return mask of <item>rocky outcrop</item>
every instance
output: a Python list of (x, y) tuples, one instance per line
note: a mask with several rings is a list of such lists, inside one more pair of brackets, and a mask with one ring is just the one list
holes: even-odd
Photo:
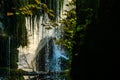
[[(47, 37), (46, 37), (44, 38), (40, 41), (40, 42), (36, 51), (36, 54), (34, 60), (32, 62), (33, 66), (34, 66), (36, 71), (45, 71), (45, 62), (46, 64), (45, 60), (45, 56), (47, 49), (46, 51), (47, 45)], [(52, 54), (52, 38), (48, 38), (49, 51), (49, 55)]]

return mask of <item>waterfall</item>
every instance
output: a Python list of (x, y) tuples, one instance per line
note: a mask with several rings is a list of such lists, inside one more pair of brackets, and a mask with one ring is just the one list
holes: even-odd
[[(26, 59), (28, 59), (28, 63), (31, 64), (29, 68), (33, 66), (34, 70), (39, 72), (42, 69), (38, 69), (36, 68), (40, 68), (40, 66), (45, 67), (44, 68), (43, 71), (48, 72), (55, 72), (54, 75), (50, 76), (46, 76), (46, 78), (53, 78), (54, 80), (64, 80), (63, 78), (61, 79), (59, 76), (61, 75), (56, 72), (61, 72), (65, 70), (67, 68), (61, 65), (67, 63), (63, 62), (69, 60), (68, 54), (66, 50), (61, 46), (56, 44), (55, 40), (51, 39), (54, 38), (56, 38), (56, 40), (59, 40), (61, 36), (62, 38), (63, 33), (62, 31), (61, 24), (60, 24), (58, 23), (59, 21), (61, 18), (59, 17), (65, 18), (62, 15), (64, 11), (65, 7), (65, 3), (66, 5), (68, 2), (68, 0), (64, 0), (64, 2), (63, 9), (61, 9), (60, 8), (60, 4), (61, 6), (60, 0), (55, 0), (56, 6), (56, 14), (57, 16), (55, 22), (59, 25), (55, 27), (52, 27), (52, 29), (46, 29), (51, 26), (50, 22), (49, 22), (50, 20), (47, 13), (41, 14), (41, 15), (38, 20), (37, 17), (39, 16), (30, 17), (26, 17), (26, 26), (28, 34), (28, 40), (29, 44), (28, 46), (23, 48), (21, 47), (18, 48), (19, 52), (19, 63), (18, 61), (19, 67), (25, 70), (28, 70), (23, 67), (22, 67), (24, 64), (27, 68), (28, 66), (29, 65), (25, 65), (27, 64), (23, 62), (25, 61), (20, 59), (21, 58), (20, 56), (24, 54), (26, 55)], [(41, 60), (43, 60), (45, 64), (42, 66), (42, 62), (38, 62), (40, 61), (40, 56), (41, 58)], [(45, 50), (45, 55), (43, 56), (41, 56), (44, 52), (39, 52), (42, 51)], [(52, 45), (52, 50), (51, 47), (50, 42)], [(30, 71), (31, 71), (31, 69), (27, 69)], [(51, 3), (53, 2), (51, 1), (50, 1)], [(52, 42), (49, 41), (52, 40)], [(44, 57), (44, 61), (43, 59)], [(22, 66), (20, 65), (22, 64)], [(45, 46), (45, 49), (44, 48)]]
[[(50, 68), (50, 72), (53, 72), (53, 75), (49, 77), (51, 77), (51, 79), (58, 80), (63, 80), (66, 78), (62, 78), (60, 75), (60, 72), (62, 72), (67, 68), (63, 66), (66, 65), (66, 64), (63, 60), (67, 61), (69, 58), (66, 53), (64, 49), (63, 49), (58, 45), (54, 43), (56, 42), (53, 42), (53, 52), (52, 56), (50, 60), (49, 66)], [(62, 65), (63, 63), (64, 65)], [(63, 67), (63, 68), (62, 69), (62, 67)]]

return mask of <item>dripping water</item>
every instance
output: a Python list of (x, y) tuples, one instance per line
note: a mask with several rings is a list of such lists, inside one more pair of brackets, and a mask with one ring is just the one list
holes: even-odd
[[(49, 62), (49, 70), (50, 72), (54, 72), (53, 75), (47, 76), (47, 77), (52, 79), (55, 80), (66, 80), (66, 79), (61, 77), (60, 72), (64, 71), (66, 68), (65, 66), (63, 69), (61, 64), (65, 64), (63, 65), (67, 64), (62, 60), (68, 60), (69, 58), (67, 55), (66, 51), (59, 45), (58, 46), (54, 40), (53, 41), (53, 46), (52, 44), (53, 48), (53, 51), (52, 56), (49, 60), (48, 58)], [(59, 1), (56, 2), (57, 4), (56, 8), (57, 6), (57, 10), (56, 14), (57, 12), (56, 16), (57, 14), (56, 23), (58, 23), (58, 26), (57, 25), (54, 29), (54, 33), (52, 34), (54, 34), (54, 38), (56, 38), (56, 40), (59, 40), (63, 33), (62, 32), (62, 28), (61, 28), (59, 23), (57, 22), (59, 22), (59, 14), (60, 16), (59, 12), (60, 13), (59, 9), (60, 11), (59, 7), (60, 9), (60, 5)]]
[[(47, 78), (51, 78), (50, 77), (54, 79), (55, 80), (63, 80), (65, 79), (61, 79), (59, 76), (61, 75), (56, 72), (61, 72), (65, 70), (67, 68), (62, 68), (61, 64), (64, 64), (64, 61), (62, 60), (67, 60), (65, 61), (69, 60), (69, 57), (67, 55), (68, 53), (60, 46), (56, 44), (54, 40), (53, 39), (52, 47), (53, 47), (52, 51), (53, 49), (53, 53), (50, 55), (50, 47), (51, 45), (49, 45), (49, 41), (51, 37), (53, 37), (57, 39), (55, 40), (59, 40), (62, 35), (63, 35), (61, 27), (60, 26), (61, 26), (60, 23), (58, 27), (57, 25), (56, 27), (51, 29), (52, 30), (47, 30), (44, 28), (48, 27), (41, 24), (45, 24), (47, 25), (49, 21), (49, 18), (47, 14), (46, 13), (42, 15), (41, 15), (39, 19), (37, 21), (36, 19), (38, 18), (34, 18), (32, 21), (30, 17), (26, 17), (26, 26), (28, 34), (29, 44), (27, 48), (29, 49), (24, 48), (20, 48), (19, 51), (22, 53), (27, 53), (25, 54), (29, 53), (33, 55), (31, 59), (33, 59), (35, 57), (36, 51), (39, 54), (37, 51), (37, 47), (40, 47), (44, 45), (38, 45), (41, 40), (45, 38), (46, 40), (44, 41), (48, 43), (46, 43), (45, 52), (45, 71), (48, 72), (55, 72), (54, 75), (45, 77)], [(56, 19), (56, 23), (58, 23), (60, 19), (59, 16), (61, 11), (60, 8), (60, 1), (55, 0), (57, 5), (58, 6), (55, 6), (57, 10), (56, 11), (56, 15), (57, 15)], [(29, 62), (31, 61), (30, 59)], [(33, 24), (34, 22), (34, 26)], [(50, 57), (48, 56), (52, 56)], [(38, 63), (37, 61), (36, 63)], [(37, 70), (36, 68), (35, 70)]]

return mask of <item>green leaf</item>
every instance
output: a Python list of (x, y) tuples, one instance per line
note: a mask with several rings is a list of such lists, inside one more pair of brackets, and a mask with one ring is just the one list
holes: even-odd
[(77, 26), (77, 29), (78, 33), (79, 31), (83, 30), (83, 27), (80, 25)]

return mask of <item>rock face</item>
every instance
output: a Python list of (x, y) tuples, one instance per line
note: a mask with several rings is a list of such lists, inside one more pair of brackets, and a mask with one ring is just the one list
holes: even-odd
[[(47, 49), (46, 51), (47, 45), (47, 38), (43, 38), (40, 42), (36, 51), (36, 55), (33, 61), (32, 62), (32, 63), (34, 67), (35, 71), (45, 71), (45, 62), (46, 64), (45, 60), (45, 56)], [(52, 41), (53, 43), (52, 38), (48, 38), (49, 50), (49, 58), (52, 53)]]
[[(17, 69), (18, 67), (18, 63), (17, 65), (18, 59), (18, 51), (17, 49), (20, 45), (22, 40), (21, 38), (26, 35), (25, 31), (24, 33), (23, 34), (24, 34), (22, 37), (22, 32), (21, 34), (22, 31), (25, 30), (25, 25), (23, 30), (22, 28), (23, 28), (23, 26), (22, 22), (24, 22), (24, 17), (22, 21), (19, 15), (19, 17), (16, 15), (12, 15), (15, 14), (15, 9), (12, 9), (16, 7), (18, 8), (17, 2), (14, 0), (0, 0), (0, 72), (1, 72), (1, 71), (3, 68), (8, 69)], [(0, 75), (1, 76), (6, 76), (7, 73), (0, 73)], [(23, 40), (23, 42), (25, 41), (27, 40)], [(20, 22), (22, 23), (19, 23)]]
[(1, 50), (0, 51), (0, 67), (7, 67), (8, 66), (7, 63), (7, 56), (8, 50), (7, 43), (8, 45), (8, 40), (7, 39), (9, 38), (3, 37), (0, 36), (0, 49), (3, 49)]

